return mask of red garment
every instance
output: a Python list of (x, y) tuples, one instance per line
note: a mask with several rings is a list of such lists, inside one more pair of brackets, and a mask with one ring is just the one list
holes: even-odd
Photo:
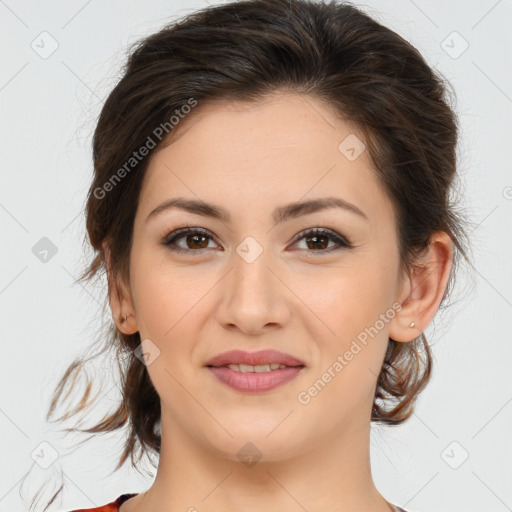
[(102, 506), (94, 508), (82, 509), (77, 509), (69, 512), (118, 512), (121, 505), (125, 501), (132, 497), (138, 495), (134, 493), (130, 493), (128, 494), (124, 494), (120, 496), (112, 502)]
[[(118, 512), (121, 505), (125, 501), (132, 497), (136, 496), (138, 494), (132, 493), (130, 494), (124, 494), (120, 496), (114, 501), (105, 505), (96, 508), (82, 509), (77, 509), (69, 512)], [(406, 510), (399, 507), (394, 505), (396, 512), (407, 512)]]

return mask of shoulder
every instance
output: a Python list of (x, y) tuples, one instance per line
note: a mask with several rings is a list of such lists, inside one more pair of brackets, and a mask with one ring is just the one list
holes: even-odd
[(118, 512), (121, 505), (125, 501), (130, 498), (137, 495), (134, 493), (129, 493), (121, 495), (113, 501), (104, 505), (97, 507), (93, 508), (81, 509), (76, 509), (68, 512)]

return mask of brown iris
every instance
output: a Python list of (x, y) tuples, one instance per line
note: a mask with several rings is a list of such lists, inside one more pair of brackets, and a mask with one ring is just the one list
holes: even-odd
[[(308, 248), (324, 250), (326, 247), (327, 249), (328, 242), (328, 238), (327, 236), (319, 235), (315, 235), (306, 238), (307, 242)], [(327, 243), (325, 244), (320, 244), (323, 246), (319, 248), (319, 244), (317, 243), (319, 239), (324, 241)], [(315, 241), (312, 246), (309, 242), (311, 240), (315, 240)]]
[[(199, 249), (206, 248), (208, 245), (208, 236), (200, 234), (193, 234), (195, 235), (190, 235), (186, 236), (187, 244), (188, 247), (192, 249), (198, 248)], [(188, 243), (189, 239), (193, 239), (194, 240), (193, 244), (198, 244), (192, 246)], [(203, 238), (203, 242), (198, 242), (196, 241)]]

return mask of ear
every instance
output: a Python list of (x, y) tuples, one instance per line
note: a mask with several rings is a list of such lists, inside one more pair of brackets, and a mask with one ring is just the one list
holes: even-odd
[(105, 240), (102, 245), (104, 251), (107, 274), (109, 299), (110, 306), (112, 311), (113, 319), (118, 329), (125, 334), (132, 334), (138, 331), (134, 307), (131, 298), (131, 296), (126, 285), (112, 270), (111, 257), (110, 248)]
[[(389, 337), (395, 341), (404, 342), (411, 341), (418, 337), (427, 327), (437, 311), (444, 295), (452, 266), (453, 262), (453, 242), (447, 233), (443, 231), (437, 231), (431, 237), (429, 245), (418, 262), (418, 267), (403, 282), (398, 302), (403, 306), (390, 323)], [(410, 327), (411, 322), (414, 322), (414, 327)]]

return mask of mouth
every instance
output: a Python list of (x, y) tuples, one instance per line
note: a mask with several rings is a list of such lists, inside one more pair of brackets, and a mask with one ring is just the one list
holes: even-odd
[(297, 365), (289, 366), (284, 364), (274, 363), (269, 364), (258, 365), (236, 364), (232, 364), (220, 366), (207, 365), (207, 367), (212, 368), (228, 368), (234, 371), (244, 373), (261, 373), (265, 372), (274, 371), (287, 368), (303, 368), (305, 365)]
[(305, 369), (306, 365), (299, 359), (289, 354), (272, 350), (264, 350), (257, 352), (249, 352), (241, 350), (234, 350), (220, 354), (209, 360), (205, 366), (218, 381), (236, 391), (243, 393), (259, 393), (271, 391), (293, 380)]
[(253, 394), (267, 392), (271, 391), (295, 379), (301, 373), (306, 370), (304, 365), (294, 366), (277, 365), (282, 367), (274, 369), (269, 369), (270, 365), (259, 365), (255, 367), (250, 365), (234, 365), (222, 366), (218, 367), (212, 366), (206, 366), (211, 373), (219, 382), (237, 392)]
[(271, 349), (267, 349), (254, 352), (250, 352), (243, 350), (233, 350), (221, 353), (207, 361), (205, 366), (210, 367), (226, 367), (243, 373), (276, 371), (285, 367), (296, 367), (300, 366), (304, 367), (305, 363), (296, 357), (289, 354)]

